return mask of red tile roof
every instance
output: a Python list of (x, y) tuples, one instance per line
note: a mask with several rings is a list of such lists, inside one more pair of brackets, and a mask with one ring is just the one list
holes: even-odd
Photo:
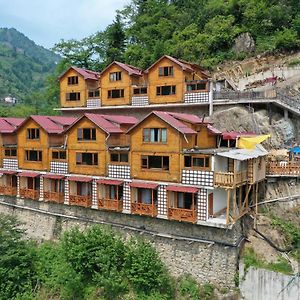
[(102, 179), (101, 179), (96, 182), (100, 184), (111, 185), (119, 185), (123, 184), (123, 181), (119, 180)]
[(90, 177), (71, 176), (66, 178), (70, 181), (86, 182), (90, 182), (94, 179)]
[(257, 135), (256, 133), (250, 132), (240, 132), (233, 131), (229, 132), (223, 132), (222, 134), (222, 138), (225, 140), (234, 140), (242, 136), (248, 136)]
[(115, 64), (117, 65), (127, 72), (131, 77), (131, 75), (136, 76), (141, 76), (143, 73), (144, 72), (140, 69), (131, 65), (130, 65), (116, 61), (114, 61), (105, 68), (101, 73), (102, 74), (113, 65)]
[(65, 128), (64, 126), (69, 125), (71, 125), (77, 119), (72, 117), (47, 116), (33, 115), (29, 117), (42, 127), (48, 134), (59, 134), (63, 132)]
[(73, 66), (72, 66), (58, 77), (60, 78), (62, 77), (71, 69), (75, 70), (78, 74), (79, 74), (86, 80), (99, 80), (100, 76), (100, 73), (98, 72), (93, 71), (77, 67)]
[(0, 170), (0, 174), (4, 174), (11, 175), (17, 174), (17, 171), (9, 170)]
[(38, 173), (30, 172), (22, 172), (17, 174), (19, 175), (17, 176), (24, 177), (33, 177), (31, 178), (37, 177), (41, 174)]
[(43, 178), (52, 179), (62, 179), (66, 177), (64, 175), (52, 174), (46, 174), (42, 176)]
[(13, 133), (18, 127), (25, 119), (23, 118), (0, 118), (0, 133)]
[(189, 114), (183, 113), (168, 112), (168, 113), (177, 119), (193, 124), (196, 124), (203, 123), (202, 120), (204, 120), (196, 115)]
[(140, 188), (153, 189), (157, 189), (158, 185), (159, 184), (154, 183), (140, 182), (132, 182), (128, 185), (131, 187)]
[(212, 134), (216, 135), (220, 135), (223, 133), (217, 129), (210, 124), (208, 124), (207, 127), (208, 131)]
[(124, 124), (128, 125), (132, 124), (133, 125), (137, 123), (138, 121), (139, 120), (134, 117), (129, 116), (113, 115), (102, 115), (102, 117), (109, 121), (111, 121), (120, 124)]
[(86, 117), (101, 129), (107, 133), (123, 133), (123, 130), (118, 126), (112, 122), (109, 121), (101, 115), (97, 114), (87, 113), (83, 115)]

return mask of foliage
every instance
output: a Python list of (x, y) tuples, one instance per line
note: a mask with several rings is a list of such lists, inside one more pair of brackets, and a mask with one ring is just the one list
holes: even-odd
[(279, 258), (277, 262), (269, 263), (268, 263), (264, 261), (259, 257), (257, 255), (254, 250), (255, 249), (248, 247), (250, 248), (246, 248), (243, 254), (243, 256), (245, 267), (245, 271), (247, 271), (250, 266), (257, 268), (267, 269), (268, 270), (285, 274), (292, 274), (292, 270), (293, 271), (291, 266), (287, 260), (283, 258)]
[(34, 268), (35, 252), (34, 246), (29, 242), (23, 239), (24, 231), (19, 228), (19, 225), (16, 219), (12, 217), (8, 217), (1, 214), (0, 217), (0, 261), (0, 299), (12, 299), (15, 297), (18, 299), (28, 299), (24, 295), (30, 293), (35, 283), (35, 272)]

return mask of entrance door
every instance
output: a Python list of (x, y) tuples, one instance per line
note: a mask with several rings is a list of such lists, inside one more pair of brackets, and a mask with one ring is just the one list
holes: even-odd
[(27, 180), (27, 188), (30, 189), (34, 189), (34, 178), (30, 177), (28, 177)]
[(213, 217), (213, 193), (210, 193), (208, 196), (208, 213), (209, 217)]

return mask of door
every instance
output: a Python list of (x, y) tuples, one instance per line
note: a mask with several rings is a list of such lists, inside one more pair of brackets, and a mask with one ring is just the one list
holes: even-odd
[(208, 196), (208, 213), (209, 217), (213, 217), (213, 193), (210, 193)]

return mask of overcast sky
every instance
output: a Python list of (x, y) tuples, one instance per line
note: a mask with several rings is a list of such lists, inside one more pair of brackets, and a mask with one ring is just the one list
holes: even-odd
[(116, 13), (116, 9), (121, 9), (131, 0), (0, 0), (0, 27), (13, 27), (24, 34), (38, 44), (48, 48), (52, 47), (55, 43), (62, 39), (80, 39), (103, 29), (112, 22)]

